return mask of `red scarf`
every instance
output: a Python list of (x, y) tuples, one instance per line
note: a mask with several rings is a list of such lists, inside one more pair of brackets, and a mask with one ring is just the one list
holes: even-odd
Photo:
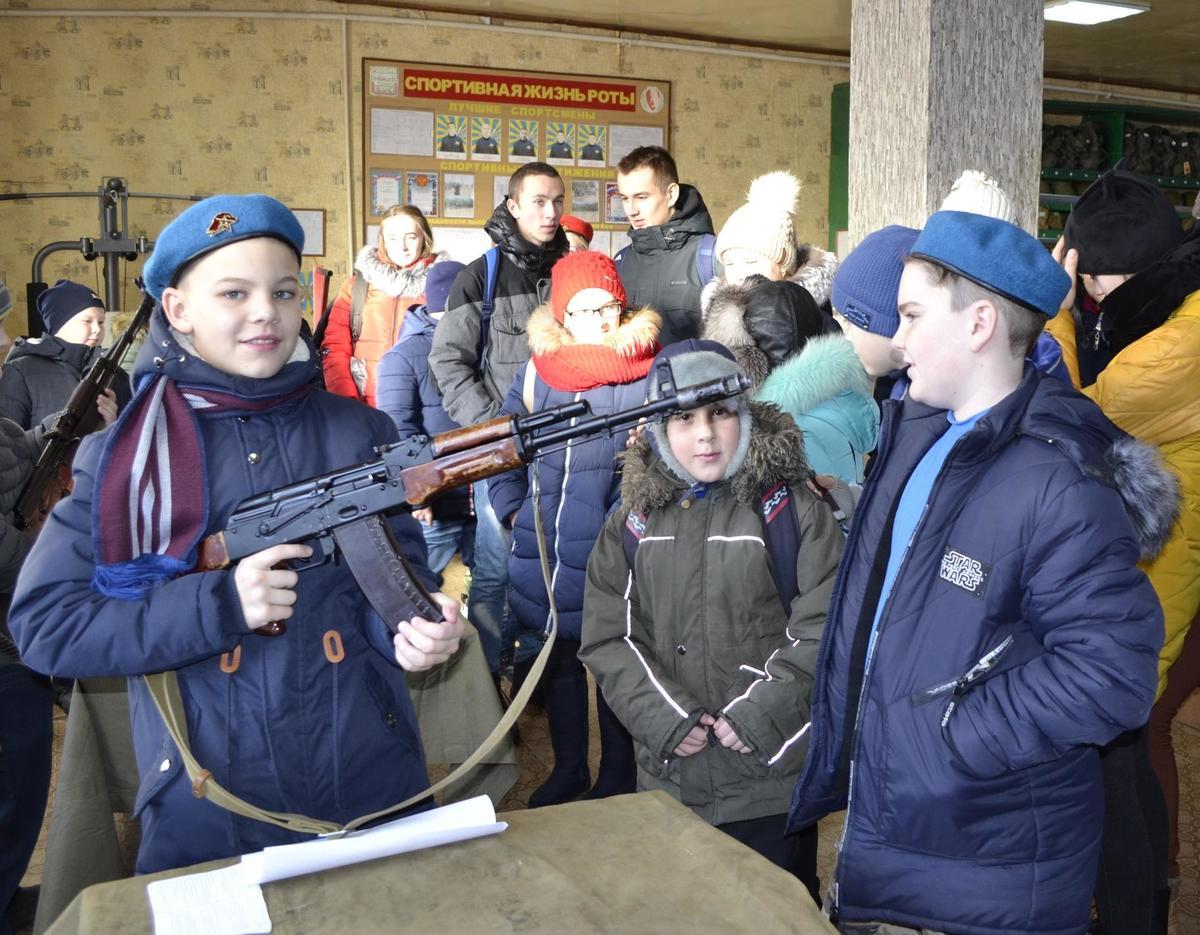
[(660, 346), (655, 343), (647, 347), (632, 348), (638, 356), (631, 357), (606, 345), (568, 345), (544, 355), (533, 354), (532, 359), (538, 374), (553, 389), (566, 392), (582, 391), (606, 385), (630, 383), (645, 377)]

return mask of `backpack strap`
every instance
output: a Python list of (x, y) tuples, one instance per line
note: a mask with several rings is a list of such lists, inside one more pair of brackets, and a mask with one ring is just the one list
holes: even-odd
[(613, 258), (614, 264), (617, 268), (619, 276), (621, 273), (621, 269), (624, 260), (631, 248), (631, 245), (627, 245), (617, 252)]
[(498, 246), (493, 246), (484, 254), (486, 266), (486, 273), (484, 293), (481, 299), (481, 311), (480, 334), (477, 357), (479, 372), (483, 371), (484, 358), (490, 341), (490, 323), (494, 308), (494, 301), (498, 278), (500, 258), (500, 250)]
[(710, 233), (701, 235), (700, 242), (695, 259), (697, 276), (702, 287), (715, 278), (715, 257), (716, 235)]
[(801, 546), (801, 534), (791, 491), (787, 484), (781, 482), (771, 487), (761, 494), (759, 502), (759, 513), (764, 525), (765, 541), (771, 573), (785, 613), (790, 615), (792, 602), (800, 594), (796, 573), (796, 558)]
[(522, 396), (522, 400), (527, 413), (534, 413), (535, 391), (537, 373), (536, 368), (531, 359), (526, 365), (523, 383)]
[(635, 557), (639, 544), (645, 533), (648, 514), (641, 512), (636, 513), (631, 511), (628, 515), (622, 531), (622, 542), (627, 563), (631, 573), (635, 573)]
[(353, 281), (350, 322), (350, 328), (352, 347), (356, 346), (362, 331), (364, 309), (366, 302), (369, 285), (363, 275), (356, 273)]

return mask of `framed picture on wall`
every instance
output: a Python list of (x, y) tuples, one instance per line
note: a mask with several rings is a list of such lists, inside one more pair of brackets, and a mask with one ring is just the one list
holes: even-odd
[(303, 209), (293, 208), (292, 211), (304, 231), (305, 238), (303, 252), (304, 256), (325, 256), (325, 209)]

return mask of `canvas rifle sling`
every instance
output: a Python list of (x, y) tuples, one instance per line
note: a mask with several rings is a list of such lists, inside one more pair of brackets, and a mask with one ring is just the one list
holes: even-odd
[[(195, 795), (233, 813), (300, 833), (324, 835), (347, 833), (431, 797), (469, 773), (507, 736), (529, 701), (544, 670), (557, 635), (558, 619), (540, 509), (540, 487), (536, 462), (533, 471), (532, 493), (535, 528), (543, 577), (550, 603), (550, 624), (544, 644), (519, 691), (491, 733), (465, 761), (437, 783), (395, 805), (361, 817), (344, 825), (300, 815), (266, 810), (245, 801), (219, 785), (210, 772), (197, 761), (189, 746), (187, 720), (175, 670), (144, 675), (149, 692), (184, 762)], [(397, 549), (389, 529), (377, 515), (335, 530), (334, 536), (361, 588), (390, 629), (401, 620), (417, 616), (432, 620), (441, 619), (441, 609), (411, 575), (411, 568)]]

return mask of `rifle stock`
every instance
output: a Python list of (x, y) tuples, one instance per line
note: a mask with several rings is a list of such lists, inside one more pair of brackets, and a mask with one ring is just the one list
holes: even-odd
[[(14, 508), (16, 526), (37, 533), (56, 504), (70, 493), (72, 487), (71, 468), (75, 452), (81, 439), (99, 426), (100, 418), (96, 404), (97, 398), (110, 387), (120, 368), (120, 362), (141, 329), (147, 324), (155, 303), (153, 298), (143, 293), (143, 298), (129, 325), (118, 340), (91, 367), (73, 391), (67, 403), (45, 435), (45, 444), (35, 464), (34, 470)], [(136, 283), (142, 287), (140, 278)]]

